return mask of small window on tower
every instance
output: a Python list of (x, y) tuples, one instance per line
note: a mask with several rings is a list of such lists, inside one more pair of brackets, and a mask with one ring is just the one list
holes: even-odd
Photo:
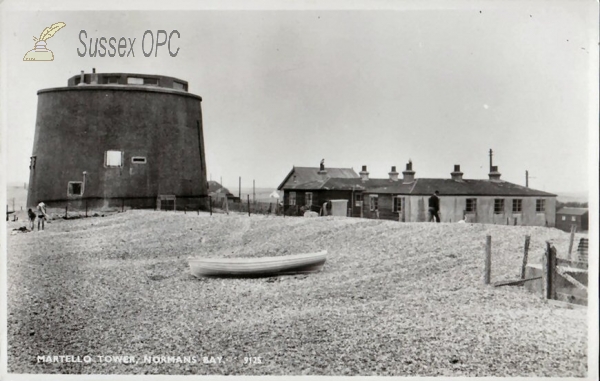
[(105, 166), (110, 167), (122, 167), (122, 151), (118, 151), (111, 150), (107, 151), (106, 150), (105, 161)]
[(68, 183), (68, 195), (71, 196), (81, 196), (83, 191), (83, 183), (81, 182), (73, 181)]
[(136, 157), (132, 157), (132, 163), (137, 164), (146, 164), (146, 157), (144, 157), (134, 156)]

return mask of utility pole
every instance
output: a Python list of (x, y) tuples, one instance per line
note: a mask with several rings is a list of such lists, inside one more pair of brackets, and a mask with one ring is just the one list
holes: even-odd
[(529, 176), (528, 170), (526, 170), (526, 188), (529, 188), (529, 178), (533, 179), (536, 177)]
[(255, 203), (255, 181), (253, 178), (253, 203)]
[(241, 176), (239, 176), (239, 193), (238, 195), (241, 201)]

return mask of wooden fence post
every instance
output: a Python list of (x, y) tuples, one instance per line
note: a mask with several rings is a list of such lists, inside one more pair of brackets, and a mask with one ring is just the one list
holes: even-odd
[(212, 216), (212, 198), (213, 197), (209, 196), (209, 202), (210, 216)]
[(65, 208), (65, 219), (69, 218), (68, 217), (68, 203), (67, 201)]
[(250, 202), (249, 193), (247, 196), (248, 212), (249, 217), (250, 215)]
[(491, 270), (491, 235), (487, 235), (486, 237), (485, 258), (484, 279), (484, 284), (490, 284)]
[(570, 259), (572, 259), (572, 250), (574, 241), (574, 237), (576, 229), (576, 225), (574, 223), (572, 226), (571, 224), (570, 240), (569, 244), (568, 257)]
[(87, 219), (88, 216), (88, 202), (86, 199), (85, 204), (86, 210), (85, 215)]
[(528, 260), (528, 253), (530, 242), (530, 236), (528, 235), (525, 237), (524, 254), (521, 272), (521, 279), (525, 279), (526, 268)]
[(122, 198), (122, 207), (121, 212), (125, 211), (124, 210), (124, 198)]
[(544, 299), (555, 299), (556, 294), (555, 290), (556, 268), (556, 250), (548, 240), (546, 243), (547, 248), (543, 260), (543, 291)]

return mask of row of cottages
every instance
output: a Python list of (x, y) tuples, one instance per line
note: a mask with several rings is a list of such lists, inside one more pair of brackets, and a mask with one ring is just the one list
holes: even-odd
[(440, 193), (441, 222), (456, 222), (463, 220), (467, 222), (518, 225), (555, 226), (556, 195), (536, 190), (501, 180), (497, 166), (492, 167), (487, 180), (475, 179), (464, 179), (459, 165), (455, 165), (450, 177), (446, 179), (434, 178), (416, 178), (410, 161), (400, 178), (395, 166), (391, 168), (388, 179), (371, 179), (365, 165), (358, 175), (352, 168), (334, 168), (294, 167), (277, 189), (284, 191), (284, 206), (287, 211), (309, 210), (320, 211), (323, 204), (332, 200), (348, 200), (348, 216), (357, 217), (388, 219), (409, 222), (423, 222), (428, 220), (428, 199), (437, 189)]

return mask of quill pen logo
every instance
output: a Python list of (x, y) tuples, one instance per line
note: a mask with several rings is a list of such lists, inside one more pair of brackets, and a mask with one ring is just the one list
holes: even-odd
[(63, 22), (57, 22), (51, 26), (44, 29), (39, 38), (34, 36), (33, 38), (35, 42), (34, 49), (27, 52), (22, 61), (54, 61), (54, 56), (51, 50), (47, 49), (47, 45), (46, 41), (53, 36), (59, 30), (67, 25)]

